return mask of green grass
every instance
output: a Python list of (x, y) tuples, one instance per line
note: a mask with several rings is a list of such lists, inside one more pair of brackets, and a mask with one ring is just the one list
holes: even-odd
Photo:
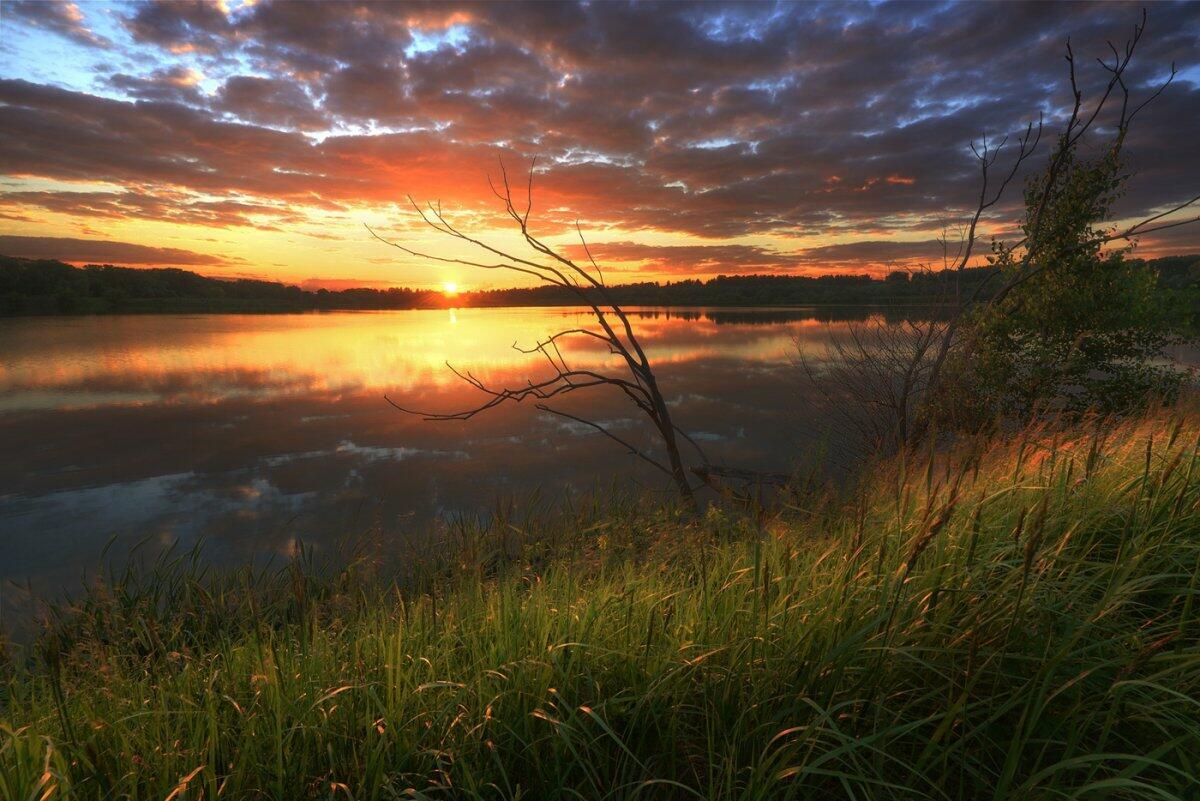
[(442, 561), (394, 586), (367, 562), (325, 575), (301, 564), (272, 575), (201, 578), (186, 558), (146, 575), (113, 579), (55, 622), (31, 657), (6, 666), (0, 700), (0, 795), (3, 799), (482, 798), (1200, 799), (1200, 414), (1178, 409), (1136, 421), (1060, 432), (1036, 431), (934, 458), (918, 455), (878, 469), (859, 496), (758, 523), (726, 511), (693, 523), (632, 507), (565, 512), (556, 527), (501, 522), (455, 533), (456, 545), (438, 548)]

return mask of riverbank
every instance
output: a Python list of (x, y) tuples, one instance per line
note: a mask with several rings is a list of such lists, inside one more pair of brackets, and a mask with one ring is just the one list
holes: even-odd
[(636, 502), (563, 511), (552, 520), (503, 519), (491, 527), (451, 529), (416, 573), (396, 584), (369, 562), (327, 575), (301, 560), (278, 575), (205, 578), (187, 559), (101, 587), (55, 624), (33, 654), (6, 663), (0, 710), (0, 796), (9, 797), (108, 798), (550, 797), (570, 787), (587, 798), (914, 798), (1186, 797), (1200, 789), (1200, 412), (1184, 408), (1114, 425), (1031, 431), (943, 456), (910, 457), (875, 469), (868, 487), (847, 503), (804, 492), (788, 513), (768, 519), (715, 511), (698, 523)]

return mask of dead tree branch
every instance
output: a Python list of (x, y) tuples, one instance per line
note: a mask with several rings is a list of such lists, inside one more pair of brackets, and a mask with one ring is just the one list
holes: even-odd
[[(592, 268), (586, 268), (535, 236), (528, 227), (533, 205), (533, 180), (536, 163), (530, 166), (522, 209), (517, 207), (505, 165), (500, 160), (498, 184), (489, 177), (488, 184), (532, 253), (529, 257), (511, 253), (463, 232), (444, 216), (440, 204), (430, 203), (422, 207), (410, 197), (406, 198), (423, 223), (439, 233), (466, 243), (489, 256), (487, 261), (435, 255), (386, 238), (367, 227), (373, 237), (415, 258), (488, 270), (507, 270), (568, 291), (591, 312), (597, 328), (576, 327), (554, 333), (525, 348), (514, 343), (513, 348), (524, 354), (541, 354), (551, 371), (549, 377), (514, 387), (492, 387), (472, 374), (447, 366), (458, 378), (483, 394), (487, 399), (472, 408), (449, 412), (416, 411), (388, 400), (397, 410), (433, 421), (465, 420), (505, 403), (533, 400), (537, 409), (589, 426), (671, 477), (684, 502), (694, 504), (694, 496), (676, 438), (681, 435), (704, 457), (699, 445), (673, 422), (668, 404), (662, 394), (653, 367), (627, 315), (610, 295), (603, 273), (593, 257), (578, 222), (575, 227)], [(656, 459), (599, 424), (549, 406), (547, 402), (579, 390), (610, 386), (622, 392), (654, 427), (666, 460)], [(571, 368), (558, 344), (575, 338), (600, 342), (623, 363), (625, 376), (595, 370)]]

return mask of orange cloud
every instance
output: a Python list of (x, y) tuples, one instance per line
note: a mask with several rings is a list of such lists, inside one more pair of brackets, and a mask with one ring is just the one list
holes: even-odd
[[(112, 9), (104, 43), (83, 26), (96, 15), (87, 7), (8, 0), (12, 24), (64, 39), (78, 59), (60, 85), (49, 85), (19, 57), (0, 67), (0, 173), (8, 177), (0, 207), (5, 232), (24, 235), (86, 224), (114, 240), (163, 235), (190, 241), (215, 235), (246, 256), (265, 255), (264, 271), (293, 280), (311, 274), (340, 281), (382, 259), (360, 244), (361, 222), (386, 220), (417, 237), (403, 197), (442, 202), (450, 217), (489, 237), (507, 222), (485, 180), (502, 154), (520, 186), (529, 160), (539, 157), (532, 221), (539, 236), (570, 234), (577, 219), (593, 240), (606, 241), (612, 263), (649, 277), (720, 271), (875, 270), (889, 259), (926, 259), (911, 247), (972, 211), (979, 174), (966, 145), (986, 129), (999, 138), (1060, 101), (1061, 41), (1069, 31), (1089, 54), (1128, 22), (1126, 7), (1096, 7), (1084, 23), (1052, 6), (996, 21), (985, 6), (652, 5), (603, 3), (414, 5), (370, 3), (150, 3)], [(1129, 142), (1138, 175), (1118, 213), (1132, 215), (1184, 196), (1200, 181), (1200, 156), (1177, 145), (1200, 137), (1200, 85), (1179, 79), (1141, 116)], [(1194, 74), (1200, 49), (1200, 6), (1181, 4), (1156, 8), (1156, 24), (1176, 33), (1148, 41), (1140, 55), (1150, 67), (1179, 62), (1182, 75)], [(1016, 190), (984, 220), (989, 232), (1020, 215)], [(122, 73), (108, 72), (97, 52), (113, 43), (129, 51)], [(986, 25), (993, 35), (962, 49), (961, 31)], [(980, 96), (975, 75), (992, 75), (987, 97)], [(863, 249), (863, 239), (888, 244)]]

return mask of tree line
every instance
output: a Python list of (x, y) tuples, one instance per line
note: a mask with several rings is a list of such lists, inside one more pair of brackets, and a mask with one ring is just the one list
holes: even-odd
[[(0, 315), (80, 314), (150, 312), (254, 311), (271, 312), (328, 310), (575, 305), (580, 302), (576, 294), (558, 285), (472, 291), (449, 297), (440, 291), (400, 287), (310, 291), (284, 283), (250, 279), (220, 280), (181, 269), (148, 269), (103, 265), (77, 267), (55, 260), (38, 260), (0, 256)], [(645, 282), (612, 285), (607, 292), (622, 306), (794, 306), (851, 304), (922, 305), (943, 303), (954, 291), (968, 296), (994, 277), (998, 267), (987, 266), (955, 271), (893, 271), (883, 277), (838, 274), (812, 277), (783, 275), (718, 276), (707, 280), (690, 279), (665, 283)], [(1200, 253), (1145, 261), (1163, 288), (1179, 289), (1195, 285), (1200, 278)]]

